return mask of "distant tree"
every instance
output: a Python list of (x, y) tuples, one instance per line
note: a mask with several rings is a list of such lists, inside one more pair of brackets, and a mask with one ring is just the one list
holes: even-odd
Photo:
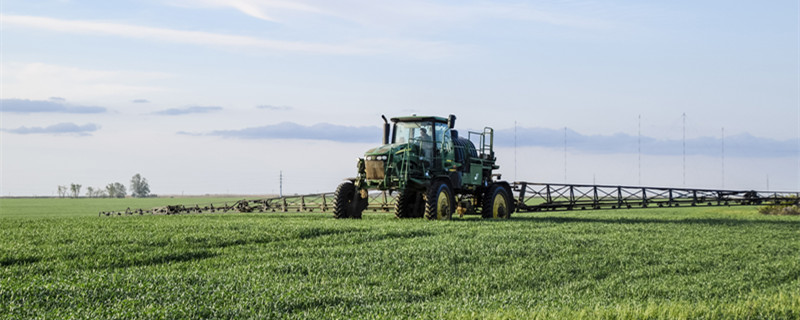
[(58, 188), (58, 195), (61, 199), (62, 198), (66, 197), (67, 191), (67, 187), (65, 186), (59, 185)]
[(100, 198), (105, 197), (106, 193), (104, 189), (102, 188), (95, 188), (91, 194), (90, 193), (89, 197), (94, 198)]
[(108, 184), (105, 188), (105, 190), (108, 196), (113, 198), (116, 193), (116, 188), (113, 184)]
[(131, 192), (132, 197), (148, 197), (150, 193), (150, 189), (147, 180), (137, 173), (137, 174), (132, 177), (130, 186)]
[(89, 186), (87, 189), (86, 196), (90, 198), (94, 197), (95, 195), (95, 191), (93, 187)]
[(71, 184), (70, 187), (71, 193), (73, 198), (75, 198), (79, 197), (81, 187), (83, 186), (79, 184)]
[(127, 195), (125, 186), (118, 182), (114, 182), (116, 183), (111, 183), (106, 186), (106, 193), (107, 193), (109, 197), (116, 198), (123, 198)]
[(126, 187), (122, 184), (118, 182), (113, 183), (116, 187), (117, 191), (118, 191), (116, 196), (119, 198), (125, 198), (127, 195)]

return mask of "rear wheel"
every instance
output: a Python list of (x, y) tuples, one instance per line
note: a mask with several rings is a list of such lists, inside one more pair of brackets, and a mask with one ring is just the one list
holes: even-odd
[(408, 218), (417, 218), (422, 216), (421, 204), (422, 202), (421, 195), (419, 192), (412, 190), (404, 190), (398, 194), (395, 204), (395, 213), (396, 217), (401, 219)]
[(509, 219), (513, 210), (513, 204), (509, 189), (503, 184), (493, 184), (484, 195), (482, 211), (482, 218), (496, 218)]
[(426, 195), (425, 208), (425, 217), (431, 220), (447, 220), (451, 218), (456, 206), (455, 205), (454, 197), (450, 186), (444, 181), (438, 181), (433, 184)]
[(363, 211), (366, 207), (367, 199), (362, 199), (360, 195), (356, 196), (356, 189), (354, 184), (349, 181), (345, 181), (338, 186), (334, 195), (334, 218), (338, 219), (349, 218), (355, 218), (360, 219)]

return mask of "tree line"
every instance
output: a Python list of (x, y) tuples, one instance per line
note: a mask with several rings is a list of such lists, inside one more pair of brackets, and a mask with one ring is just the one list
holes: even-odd
[[(147, 180), (138, 173), (131, 178), (130, 185), (130, 189), (128, 189), (122, 184), (118, 182), (110, 183), (103, 188), (87, 187), (86, 190), (85, 196), (91, 198), (126, 198), (128, 190), (130, 190), (132, 197), (149, 197), (151, 196), (149, 184)], [(76, 198), (80, 197), (82, 185), (73, 183), (68, 186), (64, 185), (59, 185), (57, 189), (59, 198), (65, 198), (67, 197)]]

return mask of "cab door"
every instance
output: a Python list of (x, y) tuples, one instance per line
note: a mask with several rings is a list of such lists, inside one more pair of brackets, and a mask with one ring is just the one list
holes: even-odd
[(451, 133), (448, 124), (438, 123), (435, 126), (435, 139), (436, 149), (434, 155), (435, 169), (440, 172), (447, 171), (454, 166), (454, 148)]

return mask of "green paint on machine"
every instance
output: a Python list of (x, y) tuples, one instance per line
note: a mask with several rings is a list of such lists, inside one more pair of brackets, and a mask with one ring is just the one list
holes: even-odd
[[(398, 218), (425, 217), (432, 219), (449, 219), (455, 211), (461, 216), (465, 214), (481, 214), (484, 209), (500, 207), (510, 211), (500, 215), (506, 219), (513, 210), (510, 184), (499, 180), (499, 176), (492, 173), (500, 167), (496, 163), (493, 145), (494, 139), (494, 129), (487, 127), (481, 132), (468, 132), (466, 137), (461, 137), (455, 129), (455, 117), (415, 116), (391, 118), (391, 123), (384, 117), (384, 140), (382, 145), (367, 151), (357, 164), (358, 172), (357, 176), (342, 183), (335, 194), (335, 206), (334, 217), (339, 218), (360, 218), (369, 190), (377, 190), (402, 193), (405, 201), (395, 207)], [(493, 197), (484, 197), (490, 189), (498, 189), (506, 196), (497, 198), (507, 202), (503, 207), (484, 201), (495, 201)], [(488, 217), (497, 217), (497, 214), (482, 214)]]

